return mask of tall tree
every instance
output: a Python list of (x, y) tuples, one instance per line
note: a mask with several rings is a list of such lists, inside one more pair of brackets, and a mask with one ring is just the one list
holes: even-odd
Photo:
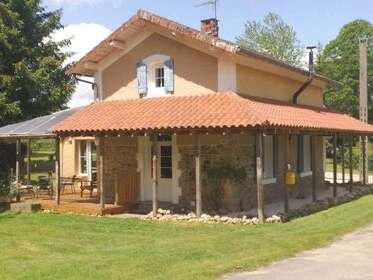
[(57, 30), (63, 28), (60, 22), (61, 16), (61, 10), (49, 12), (42, 7), (40, 0), (1, 0), (0, 5), (0, 125), (31, 118), (65, 108), (66, 104), (70, 99), (75, 87), (74, 80), (65, 73), (67, 66), (63, 64), (69, 54), (63, 52), (62, 48), (70, 44), (69, 40), (55, 42), (51, 40), (51, 35)]
[(269, 13), (264, 17), (263, 21), (248, 21), (245, 25), (245, 29), (244, 34), (236, 38), (238, 44), (244, 47), (256, 50), (257, 51), (266, 53), (278, 59), (295, 66), (302, 66), (302, 59), (304, 52), (296, 33), (292, 26), (284, 22), (280, 16), (274, 13)]
[[(356, 20), (344, 25), (335, 39), (328, 43), (318, 57), (317, 71), (333, 79), (342, 83), (342, 85), (330, 85), (325, 94), (325, 104), (329, 107), (351, 115), (355, 117), (359, 117), (359, 39), (365, 37), (373, 37), (373, 24), (364, 20)], [(373, 121), (373, 108), (372, 104), (373, 90), (373, 50), (371, 49), (368, 56), (368, 102), (369, 120)]]

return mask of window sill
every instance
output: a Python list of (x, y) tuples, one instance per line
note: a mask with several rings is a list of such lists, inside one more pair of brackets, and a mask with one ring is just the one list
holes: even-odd
[(267, 179), (263, 179), (263, 185), (273, 184), (277, 182), (277, 178), (265, 178)]
[(307, 172), (303, 172), (298, 175), (302, 178), (305, 177), (312, 176), (313, 172), (311, 171), (305, 171)]

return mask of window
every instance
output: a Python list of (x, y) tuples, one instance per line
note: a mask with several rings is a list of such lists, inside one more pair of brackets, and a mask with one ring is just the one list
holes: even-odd
[(311, 172), (311, 149), (310, 136), (308, 135), (300, 135), (298, 138), (298, 173), (302, 175), (307, 174)]
[(161, 178), (165, 178), (167, 179), (172, 178), (172, 146), (170, 145), (161, 145), (160, 148), (160, 176)]
[(82, 175), (87, 176), (89, 180), (97, 180), (97, 164), (96, 147), (94, 143), (95, 142), (87, 141), (80, 141), (79, 152), (79, 166), (80, 170), (79, 171), (80, 175)]
[(80, 144), (80, 173), (84, 175), (87, 175), (88, 173), (88, 163), (87, 165), (88, 159), (87, 146), (87, 142), (85, 141), (81, 141)]
[(276, 144), (275, 137), (272, 135), (267, 135), (263, 137), (263, 178), (266, 179), (271, 179), (276, 177), (276, 165), (277, 167), (276, 160), (277, 162)]
[(136, 64), (137, 79), (138, 85), (138, 91), (141, 98), (146, 97), (148, 98), (165, 96), (174, 92), (174, 60), (170, 56), (159, 54), (155, 54), (147, 57)]
[(163, 88), (164, 86), (164, 68), (162, 67), (158, 68), (156, 68), (155, 71), (155, 87), (158, 88)]

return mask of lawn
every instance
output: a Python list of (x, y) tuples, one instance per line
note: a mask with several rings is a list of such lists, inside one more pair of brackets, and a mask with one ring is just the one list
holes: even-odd
[(300, 251), (325, 245), (343, 234), (373, 222), (373, 196), (367, 196), (360, 199), (314, 215), (294, 220), (288, 223), (279, 225), (271, 224), (259, 226), (180, 224), (169, 222), (159, 222), (56, 214), (0, 214), (0, 279), (166, 279), (213, 279), (224, 273), (239, 270), (250, 270), (293, 255)]

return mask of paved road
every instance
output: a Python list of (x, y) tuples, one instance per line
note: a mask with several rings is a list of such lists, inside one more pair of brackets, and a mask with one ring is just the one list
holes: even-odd
[(252, 272), (232, 274), (223, 276), (222, 279), (227, 280), (312, 280), (316, 279), (321, 280), (373, 280), (373, 225), (366, 228), (347, 235), (327, 247), (301, 253), (294, 257), (271, 265), (257, 271)]

